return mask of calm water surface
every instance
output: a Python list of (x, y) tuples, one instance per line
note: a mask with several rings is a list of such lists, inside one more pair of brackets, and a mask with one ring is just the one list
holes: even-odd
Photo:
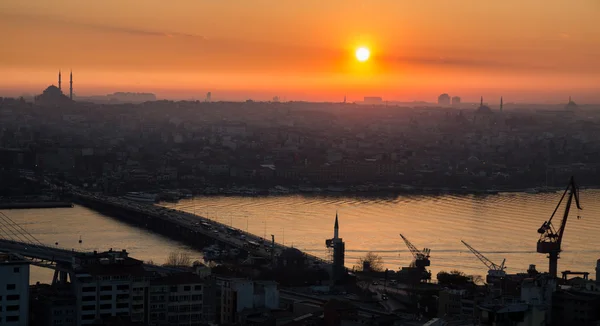
[[(200, 197), (163, 205), (195, 213), (262, 236), (274, 234), (276, 240), (324, 258), (329, 255), (324, 245), (326, 238), (332, 237), (335, 212), (340, 214), (340, 235), (346, 243), (346, 264), (349, 268), (368, 251), (378, 252), (383, 258), (388, 268), (395, 269), (409, 265), (412, 257), (398, 233), (404, 234), (419, 249), (426, 247), (431, 249), (431, 270), (434, 275), (441, 270), (459, 269), (469, 274), (485, 275), (488, 269), (459, 242), (463, 239), (498, 264), (505, 258), (509, 273), (527, 270), (528, 264), (536, 264), (540, 271), (547, 271), (547, 260), (544, 255), (536, 253), (537, 229), (550, 216), (561, 194), (517, 194), (507, 193), (490, 196), (402, 196), (394, 198), (323, 197), (314, 196), (246, 197)], [(44, 243), (51, 245), (58, 241), (61, 247), (89, 250), (127, 249), (134, 258), (162, 263), (171, 251), (182, 250), (190, 252), (194, 258), (201, 258), (201, 254), (186, 246), (143, 229), (136, 228), (80, 206), (64, 209), (9, 210), (4, 212)], [(576, 210), (572, 209), (563, 243), (563, 252), (559, 264), (559, 271), (567, 269), (594, 273), (595, 263), (600, 256), (600, 190), (581, 191), (581, 219), (577, 219)], [(32, 271), (32, 282), (51, 280), (51, 272), (37, 268)], [(553, 222), (558, 226), (562, 214)], [(79, 235), (83, 241), (83, 245), (78, 244)]]

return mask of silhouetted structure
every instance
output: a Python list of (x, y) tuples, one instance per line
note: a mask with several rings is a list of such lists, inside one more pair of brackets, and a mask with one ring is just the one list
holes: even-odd
[(451, 101), (451, 99), (449, 95), (445, 93), (438, 96), (438, 104), (441, 105), (446, 106), (450, 105)]
[(333, 282), (336, 283), (342, 281), (345, 275), (346, 271), (344, 266), (345, 254), (345, 244), (341, 238), (339, 238), (339, 229), (338, 214), (336, 213), (334, 228), (334, 238), (326, 240), (326, 247), (333, 249), (333, 259), (332, 274), (331, 274)]

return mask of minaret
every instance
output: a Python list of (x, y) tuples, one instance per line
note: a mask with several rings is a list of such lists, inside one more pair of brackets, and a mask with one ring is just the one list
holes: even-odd
[(339, 237), (339, 229), (338, 218), (338, 214), (336, 210), (336, 215), (334, 227), (334, 235), (333, 239), (338, 239)]
[(504, 111), (503, 110), (503, 99), (501, 96), (500, 103), (500, 112)]
[(483, 106), (483, 97), (481, 96), (480, 102), (480, 106)]
[(73, 79), (72, 72), (71, 70), (70, 77), (70, 94), (69, 96), (72, 101), (73, 98)]
[(61, 72), (59, 69), (58, 80), (58, 86), (59, 90), (61, 90), (62, 92), (61, 83)]

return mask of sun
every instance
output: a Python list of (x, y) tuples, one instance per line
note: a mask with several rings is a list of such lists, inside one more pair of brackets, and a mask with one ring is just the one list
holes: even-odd
[(356, 55), (357, 60), (361, 62), (364, 62), (368, 60), (370, 56), (370, 52), (368, 48), (364, 47), (359, 47), (356, 51), (355, 55)]

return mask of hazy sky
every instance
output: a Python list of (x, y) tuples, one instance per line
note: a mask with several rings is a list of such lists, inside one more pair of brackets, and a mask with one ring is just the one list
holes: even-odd
[[(571, 94), (579, 102), (600, 102), (600, 0), (513, 0), (493, 1), (471, 0), (434, 0), (418, 1), (396, 0), (114, 0), (91, 1), (71, 0), (20, 0), (16, 1), (0, 1), (0, 75), (0, 93), (38, 93), (49, 84), (56, 83), (58, 69), (63, 69), (63, 83), (68, 82), (68, 71), (73, 68), (75, 92), (81, 95), (98, 94), (116, 91), (150, 91), (164, 97), (202, 98), (207, 91), (212, 91), (214, 98), (245, 98), (266, 99), (276, 95), (290, 99), (323, 100), (360, 99), (364, 96), (379, 95), (391, 100), (433, 100), (443, 91), (472, 101), (486, 95), (490, 102), (502, 95), (509, 101), (561, 101)], [(368, 63), (357, 63), (353, 51), (359, 46), (368, 46), (373, 54)]]

